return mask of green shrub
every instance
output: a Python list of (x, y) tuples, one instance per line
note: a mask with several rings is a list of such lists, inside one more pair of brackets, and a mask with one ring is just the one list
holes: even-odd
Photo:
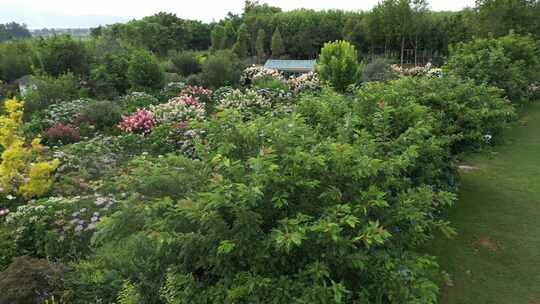
[(132, 53), (129, 62), (129, 66), (127, 72), (127, 78), (132, 90), (159, 89), (163, 86), (164, 74), (158, 61), (152, 53), (142, 50), (137, 50)]
[(321, 51), (321, 53), (317, 67), (317, 71), (322, 80), (333, 86), (337, 91), (344, 92), (349, 86), (357, 83), (362, 72), (362, 68), (358, 60), (358, 54), (355, 47), (347, 41), (337, 41), (335, 42), (330, 42), (325, 44)]
[(24, 304), (31, 303), (40, 303), (46, 298), (59, 291), (55, 289), (59, 283), (56, 281), (63, 271), (62, 267), (53, 264), (44, 259), (36, 259), (23, 256), (14, 259), (13, 263), (5, 270), (0, 273), (0, 290), (3, 290), (0, 294), (0, 303)]
[(10, 82), (26, 75), (31, 74), (32, 70), (32, 62), (35, 55), (34, 51), (30, 42), (26, 41), (9, 41), (11, 42), (0, 43), (0, 80), (6, 82)]
[[(429, 279), (437, 268), (433, 260), (414, 253), (413, 249), (430, 237), (432, 231), (439, 229), (451, 233), (446, 223), (432, 216), (453, 202), (454, 196), (438, 189), (442, 168), (452, 167), (446, 143), (433, 132), (433, 119), (427, 107), (410, 108), (404, 105), (399, 111), (406, 120), (359, 117), (359, 121), (378, 120), (376, 129), (363, 130), (358, 124), (336, 124), (337, 130), (331, 134), (319, 134), (316, 126), (306, 122), (302, 113), (254, 116), (248, 121), (236, 111), (224, 110), (208, 121), (196, 125), (204, 130), (206, 146), (199, 146), (198, 154), (201, 160), (163, 161), (142, 158), (135, 179), (147, 189), (156, 199), (132, 200), (101, 226), (95, 238), (96, 257), (79, 265), (78, 278), (71, 280), (74, 292), (82, 303), (98, 296), (105, 302), (113, 300), (122, 289), (123, 282), (130, 280), (147, 303), (158, 303), (156, 295), (160, 294), (167, 303), (289, 303), (293, 302), (332, 303), (339, 299), (344, 303), (377, 301), (408, 303), (432, 303), (436, 301), (437, 287)], [(351, 118), (337, 111), (330, 114), (337, 121), (345, 122)], [(191, 182), (181, 184), (182, 190), (157, 185), (178, 185), (177, 178)], [(91, 273), (102, 273), (99, 281), (90, 281)], [(333, 106), (333, 101), (320, 97), (319, 102)], [(385, 135), (379, 130), (395, 128), (395, 132)], [(211, 178), (194, 172), (212, 172)], [(156, 197), (177, 197), (178, 202)]]
[(192, 52), (181, 52), (172, 57), (171, 60), (177, 72), (181, 75), (185, 77), (193, 74), (197, 74), (202, 71), (202, 67), (198, 60), (196, 53)]
[(98, 130), (103, 130), (114, 127), (118, 124), (121, 118), (121, 109), (119, 105), (113, 102), (109, 101), (91, 101), (82, 112), (78, 119), (77, 123), (87, 123), (94, 126)]
[(122, 109), (122, 113), (127, 114), (135, 113), (138, 109), (150, 107), (148, 106), (159, 104), (159, 100), (155, 97), (149, 94), (142, 92), (133, 92), (119, 98), (119, 102)]
[[(365, 117), (375, 117), (382, 108), (391, 113), (395, 120), (391, 129), (385, 130), (390, 134), (394, 132), (403, 132), (408, 125), (406, 116), (398, 116), (397, 109), (408, 109), (412, 112), (416, 107), (427, 107), (434, 118), (433, 125), (433, 131), (441, 137), (446, 137), (455, 153), (473, 150), (489, 144), (498, 139), (500, 134), (506, 123), (514, 118), (515, 114), (514, 108), (499, 89), (476, 84), (470, 80), (462, 80), (456, 77), (428, 78), (405, 77), (385, 84), (379, 83), (370, 83), (365, 85), (356, 92), (357, 110)], [(368, 129), (375, 128), (375, 125), (364, 124)], [(367, 120), (376, 123), (371, 118)], [(400, 126), (403, 122), (406, 126)]]
[(464, 78), (468, 78), (472, 79), (479, 84), (485, 84), (503, 89), (508, 97), (514, 102), (518, 103), (528, 98), (528, 89), (529, 85), (540, 80), (540, 59), (535, 42), (530, 36), (521, 36), (511, 33), (509, 35), (498, 38), (481, 38), (465, 43), (461, 43), (451, 48), (450, 56), (446, 67), (446, 71)]
[(43, 75), (32, 77), (32, 83), (28, 91), (23, 96), (25, 103), (25, 115), (30, 115), (35, 112), (46, 108), (51, 105), (79, 98), (80, 94), (79, 82), (73, 73), (67, 73), (56, 78), (52, 76)]
[(396, 77), (392, 71), (390, 64), (384, 59), (379, 58), (367, 64), (364, 70), (361, 78), (362, 82), (369, 82), (378, 81), (382, 82), (392, 80)]
[(222, 86), (228, 86), (235, 85), (239, 82), (241, 73), (243, 69), (240, 61), (237, 55), (230, 51), (218, 51), (206, 60), (203, 66), (203, 77), (208, 84), (209, 87), (214, 88), (218, 88)]
[(90, 75), (90, 79), (95, 90), (94, 94), (99, 97), (110, 98), (118, 95), (125, 94), (129, 87), (129, 82), (127, 77), (127, 73), (129, 65), (129, 59), (127, 55), (123, 54), (113, 54), (111, 53), (104, 56), (100, 63), (93, 66)]
[(36, 66), (40, 68), (45, 72), (56, 77), (69, 72), (79, 75), (87, 75), (89, 71), (89, 66), (90, 58), (89, 53), (84, 43), (73, 39), (68, 35), (58, 35), (52, 37), (38, 40), (37, 45), (37, 61)]

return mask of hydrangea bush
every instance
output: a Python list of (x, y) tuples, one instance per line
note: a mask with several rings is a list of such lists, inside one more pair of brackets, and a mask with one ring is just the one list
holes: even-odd
[(154, 128), (156, 121), (154, 118), (154, 114), (144, 109), (139, 109), (137, 112), (131, 115), (122, 117), (122, 120), (118, 126), (122, 130), (125, 132), (135, 133), (142, 134), (146, 134), (150, 132)]
[(199, 99), (191, 96), (183, 95), (183, 96), (172, 98), (167, 103), (151, 106), (149, 107), (149, 111), (151, 112), (158, 123), (172, 124), (192, 120), (201, 120), (205, 118), (206, 113), (204, 104), (199, 101)]
[(241, 85), (246, 86), (254, 84), (256, 81), (264, 79), (273, 79), (281, 81), (285, 80), (284, 76), (278, 71), (273, 69), (268, 69), (263, 66), (255, 65), (247, 68), (242, 72), (240, 80)]

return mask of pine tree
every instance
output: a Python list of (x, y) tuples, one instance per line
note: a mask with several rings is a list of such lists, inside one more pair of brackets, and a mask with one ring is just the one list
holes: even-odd
[(257, 59), (259, 63), (264, 59), (265, 55), (265, 40), (266, 34), (264, 30), (265, 29), (260, 29), (258, 32), (256, 43), (256, 47), (255, 45), (256, 51)]
[(246, 58), (249, 54), (249, 36), (246, 24), (242, 24), (239, 29), (238, 32), (237, 36), (237, 40), (234, 46), (234, 52), (241, 58)]
[(281, 58), (285, 53), (285, 49), (283, 41), (279, 28), (277, 28), (273, 34), (271, 44), (272, 58)]

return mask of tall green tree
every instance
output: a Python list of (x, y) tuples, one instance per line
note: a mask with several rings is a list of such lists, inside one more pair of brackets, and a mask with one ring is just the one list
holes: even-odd
[(281, 35), (279, 28), (277, 28), (274, 32), (272, 36), (271, 47), (272, 57), (278, 59), (285, 55), (286, 52), (282, 36)]
[(361, 65), (358, 60), (358, 54), (356, 49), (349, 41), (334, 41), (325, 44), (321, 51), (319, 62), (317, 66), (317, 70), (322, 80), (331, 85), (338, 91), (343, 92), (351, 85), (357, 83), (358, 79), (361, 74)]
[(246, 58), (249, 54), (249, 35), (246, 24), (242, 24), (239, 29), (238, 32), (237, 36), (237, 40), (234, 46), (234, 52), (241, 58)]
[(228, 20), (225, 24), (224, 29), (225, 27), (225, 32), (226, 48), (229, 48), (233, 46), (236, 40), (236, 35), (237, 35), (235, 26), (234, 25), (232, 21)]
[(475, 8), (480, 24), (480, 34), (485, 35), (502, 36), (507, 34), (511, 30), (517, 33), (522, 34), (531, 33), (534, 29), (534, 24), (540, 17), (533, 11), (538, 4), (538, 0), (477, 0)]
[(218, 50), (225, 49), (227, 45), (227, 41), (226, 32), (224, 27), (220, 25), (216, 25), (212, 31), (211, 34), (211, 44), (212, 50)]
[(257, 59), (259, 63), (263, 61), (266, 54), (265, 47), (266, 33), (264, 29), (260, 29), (257, 36), (256, 45), (256, 51)]

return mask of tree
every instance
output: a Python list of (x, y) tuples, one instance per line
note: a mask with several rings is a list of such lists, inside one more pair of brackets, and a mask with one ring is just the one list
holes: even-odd
[(538, 1), (532, 0), (477, 0), (475, 8), (480, 25), (481, 34), (485, 36), (490, 34), (496, 37), (506, 35), (511, 30), (520, 34), (533, 33), (534, 22), (540, 17), (534, 13), (534, 8)]
[(356, 83), (361, 73), (361, 66), (358, 60), (358, 56), (356, 48), (350, 43), (346, 41), (334, 41), (325, 44), (321, 51), (319, 62), (317, 66), (317, 70), (322, 80), (330, 84), (338, 91), (343, 92), (351, 85)]
[(235, 27), (232, 21), (228, 20), (225, 24), (225, 32), (226, 48), (229, 48), (233, 46), (236, 40), (236, 37), (237, 35)]
[(73, 39), (68, 35), (60, 35), (45, 39), (42, 39), (37, 42), (37, 57), (38, 61), (36, 66), (41, 67), (45, 72), (54, 76), (58, 76), (68, 72), (72, 72), (79, 75), (86, 75), (89, 71), (89, 53), (84, 43)]
[(19, 24), (15, 22), (10, 22), (12, 23), (0, 24), (0, 42), (6, 41), (8, 40), (15, 39), (30, 38), (31, 34), (27, 28), (25, 24)]
[(212, 31), (211, 34), (211, 40), (212, 50), (218, 50), (225, 49), (226, 47), (227, 40), (225, 29), (224, 27), (220, 25), (216, 25)]
[(263, 61), (265, 56), (265, 40), (266, 34), (264, 30), (265, 29), (260, 29), (257, 36), (256, 45), (256, 51), (257, 59), (259, 63)]
[(138, 50), (133, 53), (130, 59), (127, 74), (128, 80), (131, 88), (135, 90), (154, 89), (160, 89), (164, 80), (164, 74), (160, 66), (158, 61), (152, 53), (144, 50)]
[(237, 84), (239, 80), (242, 69), (243, 68), (237, 55), (233, 52), (229, 50), (222, 50), (209, 57), (204, 63), (203, 68), (203, 75), (209, 87), (214, 88), (218, 88), (222, 86), (229, 86)]
[(272, 36), (271, 46), (272, 56), (273, 58), (277, 58), (278, 59), (285, 55), (285, 49), (283, 39), (280, 32), (279, 28), (277, 28)]
[(237, 36), (237, 40), (234, 46), (234, 52), (241, 58), (246, 58), (249, 54), (249, 35), (248, 33), (246, 24), (242, 24), (239, 29), (238, 32)]

